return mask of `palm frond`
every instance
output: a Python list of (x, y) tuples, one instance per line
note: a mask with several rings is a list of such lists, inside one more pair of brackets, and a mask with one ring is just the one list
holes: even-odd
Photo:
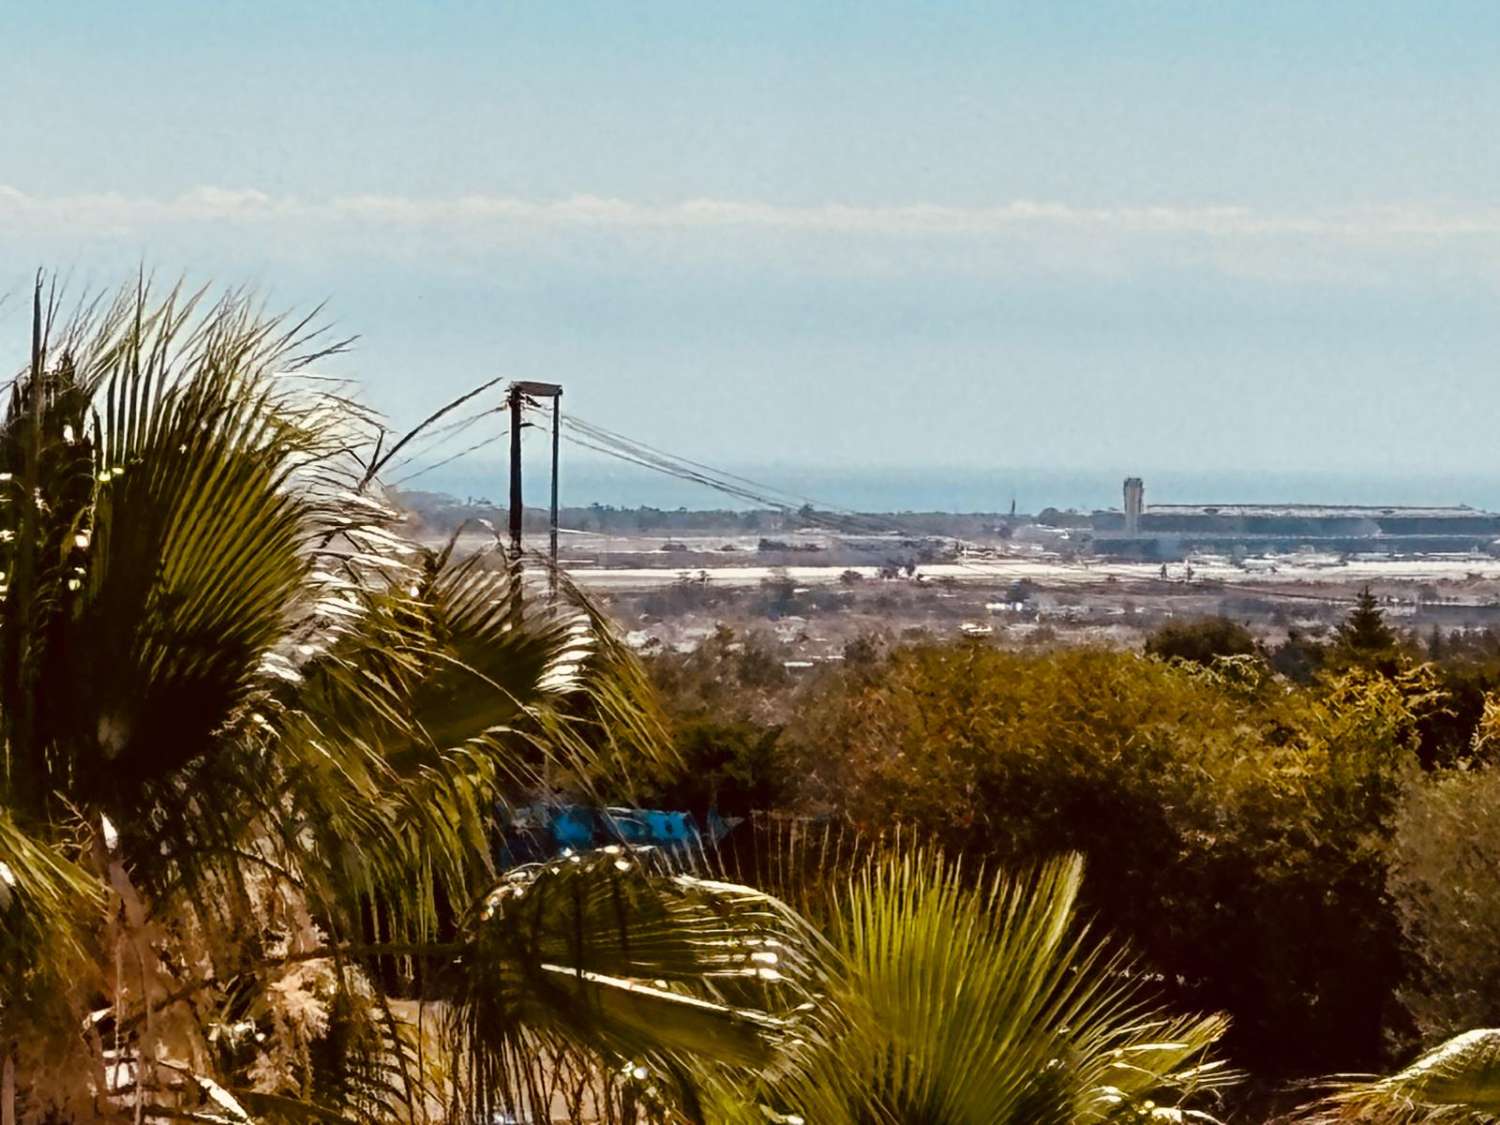
[[(349, 593), (360, 623), (299, 670), (299, 685), (290, 697), (281, 745), (295, 761), (289, 788), (299, 809), (294, 824), (318, 837), (321, 851), (339, 857), (327, 892), (351, 918), (379, 899), (392, 935), (428, 938), (437, 922), (440, 900), (465, 903), (489, 883), (494, 809), (536, 791), (570, 783), (585, 788), (623, 737), (640, 756), (669, 754), (644, 679), (603, 622), (567, 600), (555, 606), (535, 596), (516, 571), (485, 569), (479, 556), (455, 563), (439, 554), (419, 564), (407, 587), (365, 583)], [(411, 870), (431, 873), (421, 887), (413, 887)]]
[(537, 1034), (589, 1048), (602, 1058), (631, 1061), (658, 1075), (686, 1076), (690, 1060), (773, 1072), (783, 1050), (801, 1031), (796, 1013), (814, 985), (805, 926), (781, 903), (749, 888), (669, 872), (651, 851), (613, 847), (514, 870), (486, 897), (471, 921), (471, 941), (458, 972), (456, 1028), (472, 1055), (478, 1090), (490, 1097), (514, 1096), (523, 1085), (516, 1078), (516, 1061), (533, 1049)]
[(1223, 1019), (1168, 1019), (1143, 1002), (1142, 976), (1127, 958), (1091, 941), (1073, 914), (1083, 869), (1077, 856), (1052, 862), (1019, 876), (988, 876), (921, 849), (880, 858), (864, 866), (833, 899), (829, 1000), (820, 1017), (822, 1049), (802, 1053), (793, 1078), (764, 1093), (769, 1103), (818, 1121), (1063, 1122), (1105, 1121), (1156, 1106), (1183, 1106), (1229, 1079), (1205, 1054), (1224, 1029)]
[(10, 506), (13, 582), (5, 593), (6, 641), (14, 648), (5, 682), (11, 756), (40, 781), (31, 793), (63, 788), (85, 802), (108, 799), (123, 833), (133, 834), (138, 793), (215, 744), (212, 735), (246, 698), (261, 658), (281, 636), (308, 566), (309, 507), (288, 485), (293, 474), (323, 451), (327, 438), (308, 425), (275, 376), (301, 338), (284, 334), (244, 299), (230, 296), (199, 315), (202, 293), (183, 297), (176, 289), (157, 302), (142, 285), (85, 324), (68, 328), (49, 365), (17, 379), (0, 443), (2, 469), (28, 485)]
[(50, 991), (69, 989), (88, 973), (87, 950), (89, 929), (96, 924), (103, 906), (103, 894), (98, 881), (76, 862), (46, 842), (24, 833), (11, 816), (0, 808), (0, 958), (7, 967), (0, 977), (0, 1019), (25, 1005), (44, 1001)]
[(1480, 1123), (1500, 1120), (1500, 1029), (1475, 1029), (1449, 1039), (1393, 1075), (1370, 1079), (1344, 1079), (1333, 1094), (1309, 1107), (1295, 1119), (1311, 1123), (1362, 1122), (1395, 1125), (1410, 1122), (1443, 1121)]

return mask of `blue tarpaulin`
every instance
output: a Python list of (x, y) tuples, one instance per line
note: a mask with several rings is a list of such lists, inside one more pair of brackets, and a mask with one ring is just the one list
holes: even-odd
[(614, 843), (670, 849), (715, 844), (740, 822), (740, 818), (721, 818), (713, 810), (702, 828), (690, 812), (634, 808), (536, 804), (501, 812), (501, 862), (506, 865), (549, 858), (567, 849), (581, 851)]

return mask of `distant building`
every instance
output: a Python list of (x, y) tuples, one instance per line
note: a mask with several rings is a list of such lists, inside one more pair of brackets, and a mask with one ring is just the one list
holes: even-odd
[(1144, 511), (1144, 481), (1138, 477), (1129, 477), (1124, 482), (1124, 528), (1126, 533), (1130, 535), (1138, 534), (1140, 519)]
[(1089, 519), (1093, 550), (1100, 555), (1164, 560), (1181, 558), (1193, 551), (1253, 554), (1278, 553), (1307, 549), (1343, 553), (1424, 554), (1487, 552), (1500, 537), (1500, 515), (1463, 506), (1439, 507), (1294, 504), (1173, 504), (1145, 506), (1143, 479), (1132, 476), (1124, 481), (1122, 509), (1095, 511)]

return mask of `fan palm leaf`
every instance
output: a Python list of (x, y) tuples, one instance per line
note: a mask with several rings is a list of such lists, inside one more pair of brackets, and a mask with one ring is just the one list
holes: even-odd
[(791, 1075), (763, 1096), (787, 1114), (819, 1122), (1063, 1123), (1135, 1119), (1164, 1107), (1179, 1115), (1230, 1078), (1207, 1053), (1226, 1028), (1223, 1018), (1168, 1018), (1148, 1004), (1141, 973), (1127, 957), (1091, 940), (1074, 913), (1083, 867), (1077, 856), (1057, 860), (1020, 875), (985, 875), (931, 852), (910, 848), (852, 861), (852, 872), (833, 882), (826, 901), (828, 1002), (818, 1015), (820, 1039), (799, 1053)]
[(453, 1014), (490, 1088), (512, 1096), (525, 1084), (515, 1081), (516, 1061), (527, 1057), (529, 1039), (541, 1030), (586, 1045), (658, 1080), (676, 1080), (695, 1067), (714, 1062), (769, 1072), (799, 1028), (795, 1010), (807, 1001), (813, 981), (805, 925), (780, 902), (750, 888), (672, 872), (664, 857), (650, 850), (613, 847), (514, 869), (483, 901), (468, 927), (471, 943), (463, 958)]
[(1435, 1047), (1395, 1074), (1379, 1078), (1343, 1080), (1331, 1095), (1308, 1108), (1296, 1119), (1312, 1123), (1365, 1122), (1392, 1125), (1409, 1122), (1442, 1121), (1482, 1123), (1500, 1120), (1500, 1029), (1477, 1029), (1460, 1034)]
[(5, 964), (4, 985), (0, 990), (0, 1022), (9, 1019), (15, 1011), (54, 1009), (77, 999), (79, 987), (89, 984), (93, 968), (89, 963), (88, 921), (96, 917), (103, 898), (99, 887), (86, 870), (55, 846), (25, 833), (5, 810), (0, 809), (0, 963)]

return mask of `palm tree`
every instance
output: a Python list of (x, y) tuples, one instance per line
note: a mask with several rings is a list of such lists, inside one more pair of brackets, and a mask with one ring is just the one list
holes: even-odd
[[(656, 1106), (693, 1117), (697, 1086), (739, 1067), (762, 1068), (787, 1039), (802, 992), (801, 923), (776, 901), (745, 887), (687, 877), (646, 853), (616, 849), (498, 873), (491, 854), (491, 813), (552, 777), (613, 784), (666, 753), (641, 674), (586, 604), (566, 591), (555, 605), (492, 557), (423, 551), (405, 540), (377, 485), (382, 430), (341, 384), (309, 374), (309, 364), (335, 348), (308, 324), (268, 317), (243, 294), (154, 293), (144, 281), (60, 324), (38, 284), (29, 364), (13, 382), (0, 442), (0, 1120), (417, 1120), (565, 1111), (615, 1120)], [(773, 946), (786, 952), (772, 972), (761, 955)]]
[[(1027, 873), (990, 875), (920, 848), (899, 845), (886, 851), (852, 856), (836, 845), (815, 848), (811, 868), (839, 872), (798, 904), (824, 921), (828, 940), (820, 956), (825, 992), (813, 1021), (819, 1033), (790, 1052), (785, 1067), (761, 1088), (754, 1102), (780, 1107), (781, 1119), (862, 1125), (881, 1123), (1060, 1125), (1114, 1121), (1208, 1121), (1219, 1091), (1235, 1078), (1208, 1054), (1227, 1027), (1223, 1017), (1172, 1018), (1150, 1004), (1148, 979), (1128, 956), (1091, 939), (1075, 915), (1084, 866), (1077, 855), (1052, 860)], [(722, 1105), (746, 1104), (742, 1085), (723, 1094)], [(726, 1120), (757, 1120), (723, 1110)]]

